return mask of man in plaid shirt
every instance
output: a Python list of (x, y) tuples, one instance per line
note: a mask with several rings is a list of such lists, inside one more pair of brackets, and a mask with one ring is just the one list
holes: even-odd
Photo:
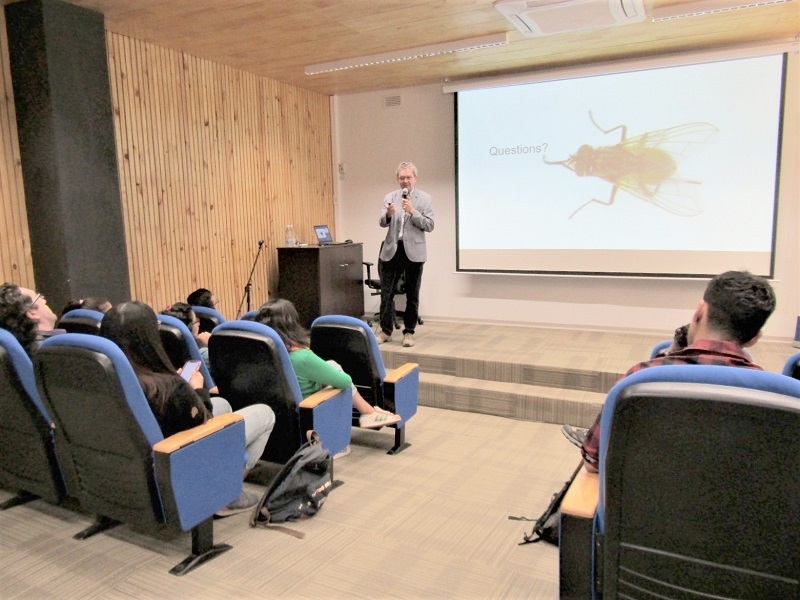
[[(774, 291), (766, 280), (744, 271), (728, 271), (713, 278), (709, 283), (688, 327), (686, 348), (672, 350), (668, 354), (634, 365), (623, 378), (644, 368), (666, 365), (718, 365), (762, 370), (760, 366), (753, 363), (744, 348), (753, 346), (760, 338), (763, 325), (774, 310), (776, 302)], [(596, 472), (599, 453), (600, 425), (600, 414), (586, 434), (581, 449), (587, 471)]]

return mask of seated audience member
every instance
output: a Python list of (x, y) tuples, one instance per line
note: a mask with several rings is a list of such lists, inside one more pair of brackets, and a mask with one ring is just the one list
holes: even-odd
[[(671, 345), (661, 352), (660, 356), (673, 353), (683, 349), (688, 345), (687, 336), (689, 325), (687, 324), (677, 328), (674, 333), (673, 339)], [(588, 429), (573, 426), (566, 424), (561, 429), (563, 435), (574, 445), (581, 447), (585, 439)]]
[(45, 338), (64, 331), (55, 329), (57, 318), (47, 304), (45, 297), (41, 294), (14, 284), (6, 282), (0, 286), (0, 326), (10, 332), (19, 342), (28, 355), (32, 355), (41, 340)]
[(199, 288), (188, 295), (186, 302), (192, 306), (201, 306), (217, 310), (219, 302), (210, 290), (203, 288)]
[(327, 385), (341, 390), (352, 386), (354, 408), (360, 413), (359, 422), (360, 426), (366, 428), (378, 428), (399, 422), (402, 418), (397, 415), (370, 405), (360, 394), (353, 385), (352, 378), (342, 371), (341, 367), (333, 361), (324, 361), (309, 348), (310, 342), (309, 332), (300, 324), (299, 316), (293, 304), (286, 299), (276, 299), (268, 302), (261, 306), (255, 320), (274, 329), (286, 346), (304, 399)]
[[(671, 350), (668, 354), (635, 365), (628, 370), (624, 377), (645, 368), (667, 365), (717, 365), (761, 370), (760, 366), (753, 363), (744, 348), (753, 346), (761, 336), (761, 329), (775, 308), (776, 302), (774, 291), (766, 280), (744, 271), (728, 271), (713, 278), (709, 283), (688, 327), (685, 348)], [(586, 434), (581, 447), (585, 468), (596, 473), (599, 454), (600, 420), (599, 414), (596, 421)], [(673, 346), (680, 346), (680, 327)]]
[(209, 367), (208, 356), (208, 341), (210, 337), (210, 332), (200, 332), (200, 322), (191, 305), (182, 302), (178, 302), (168, 307), (159, 314), (167, 315), (176, 318), (183, 322), (191, 332), (198, 346), (201, 356), (207, 367)]
[[(210, 416), (232, 411), (228, 403), (212, 403), (207, 391), (203, 387), (203, 376), (197, 371), (188, 383), (180, 376), (168, 358), (161, 342), (156, 315), (150, 306), (141, 302), (131, 301), (113, 307), (106, 313), (101, 326), (101, 335), (117, 344), (129, 359), (165, 438), (204, 423)], [(274, 412), (267, 405), (257, 404), (235, 411), (243, 416), (245, 424), (246, 447), (248, 454), (244, 475), (254, 466), (263, 452), (275, 422)], [(258, 498), (244, 491), (240, 498), (216, 514), (220, 516), (226, 516), (247, 510), (258, 502)]]
[[(197, 306), (206, 307), (218, 311), (219, 301), (210, 290), (203, 288), (199, 288), (187, 296), (187, 303), (192, 306)], [(201, 334), (202, 333), (210, 332), (213, 327), (206, 321), (201, 321), (199, 324)]]
[(61, 316), (72, 310), (81, 309), (93, 310), (105, 313), (112, 307), (111, 303), (107, 298), (101, 297), (88, 297), (84, 298), (71, 300), (62, 308)]

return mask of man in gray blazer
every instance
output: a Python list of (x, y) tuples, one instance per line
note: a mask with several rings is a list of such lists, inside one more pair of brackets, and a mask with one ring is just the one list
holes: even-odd
[(416, 188), (417, 168), (411, 162), (402, 162), (398, 167), (396, 173), (400, 189), (387, 194), (384, 199), (382, 212), (379, 221), (380, 226), (388, 229), (379, 258), (382, 262), (380, 322), (381, 332), (376, 336), (379, 344), (389, 341), (393, 332), (394, 300), (397, 281), (403, 274), (405, 278), (406, 308), (404, 315), (403, 346), (410, 347), (414, 345), (413, 337), (418, 319), (419, 295), (423, 268), (427, 255), (425, 234), (434, 230), (434, 212), (430, 195)]

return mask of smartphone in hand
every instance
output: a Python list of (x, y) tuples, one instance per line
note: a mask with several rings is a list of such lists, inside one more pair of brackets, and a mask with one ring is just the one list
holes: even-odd
[(189, 382), (194, 374), (196, 372), (200, 369), (201, 361), (199, 360), (188, 360), (183, 366), (180, 372), (180, 376), (185, 380)]

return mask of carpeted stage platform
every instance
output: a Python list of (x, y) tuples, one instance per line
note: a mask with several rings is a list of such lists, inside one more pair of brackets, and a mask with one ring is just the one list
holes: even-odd
[[(420, 405), (550, 423), (588, 426), (595, 418), (609, 389), (634, 363), (648, 359), (654, 344), (671, 337), (672, 332), (654, 333), (567, 329), (429, 320), (416, 329), (416, 347), (403, 349), (401, 331), (395, 331), (391, 342), (380, 346), (386, 367), (392, 368), (409, 361), (419, 363), (421, 368)], [(786, 359), (797, 351), (789, 341), (762, 341), (750, 350), (755, 362), (767, 370), (780, 372)]]

